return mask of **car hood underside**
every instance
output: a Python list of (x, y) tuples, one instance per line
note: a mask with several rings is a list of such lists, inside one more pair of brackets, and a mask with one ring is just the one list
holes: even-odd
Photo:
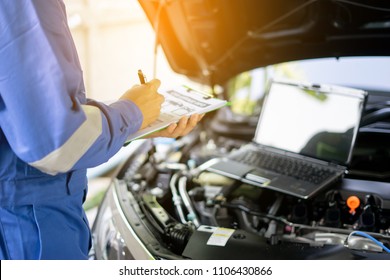
[(195, 80), (208, 84), (221, 84), (229, 78), (241, 72), (258, 67), (289, 61), (313, 58), (373, 55), (377, 56), (390, 54), (390, 2), (361, 0), (346, 1), (342, 0), (295, 0), (291, 1), (279, 0), (270, 1), (256, 0), (171, 0), (163, 1), (139, 0), (158, 36), (158, 41), (161, 45), (173, 70)]

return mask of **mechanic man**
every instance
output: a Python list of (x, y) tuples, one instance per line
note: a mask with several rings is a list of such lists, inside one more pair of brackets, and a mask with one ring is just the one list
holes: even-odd
[[(109, 106), (86, 98), (81, 68), (67, 23), (66, 11), (62, 0), (8, 0), (0, 2), (0, 259), (87, 259), (91, 242), (90, 230), (82, 206), (87, 190), (86, 168), (93, 167), (105, 162), (121, 148), (129, 135), (153, 122), (157, 117), (164, 98), (157, 93), (160, 82), (156, 80), (136, 86), (124, 93), (118, 101)], [(202, 116), (194, 115), (190, 119), (184, 118), (177, 123), (152, 136), (176, 137), (184, 135), (191, 131)]]

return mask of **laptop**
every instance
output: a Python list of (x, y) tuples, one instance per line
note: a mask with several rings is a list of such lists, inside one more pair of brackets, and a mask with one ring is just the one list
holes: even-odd
[(264, 98), (262, 108), (253, 141), (225, 157), (211, 160), (205, 169), (247, 183), (305, 199), (311, 198), (315, 194), (342, 178), (347, 171), (367, 96), (367, 92), (362, 90), (332, 85), (303, 83), (291, 81), (272, 80)]

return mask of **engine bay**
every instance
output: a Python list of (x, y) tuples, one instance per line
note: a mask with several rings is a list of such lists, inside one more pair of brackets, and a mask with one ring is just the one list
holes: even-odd
[[(368, 157), (366, 151), (365, 134), (357, 144), (355, 162), (349, 173), (341, 180), (309, 199), (303, 199), (245, 183), (208, 171), (205, 167), (210, 160), (221, 157), (238, 149), (249, 141), (251, 133), (240, 133), (240, 138), (231, 137), (235, 128), (242, 130), (242, 120), (229, 125), (228, 133), (223, 133), (226, 118), (222, 118), (224, 123), (215, 123), (215, 119), (208, 122), (209, 127), (200, 127), (187, 136), (177, 140), (167, 139), (146, 140), (135, 154), (130, 157), (119, 172), (117, 178), (125, 183), (128, 192), (139, 204), (143, 217), (143, 221), (163, 247), (172, 253), (174, 258), (205, 259), (354, 259), (359, 258), (386, 259), (390, 258), (389, 250), (390, 244), (390, 183), (383, 177), (384, 171), (362, 160), (377, 161), (373, 156)], [(246, 119), (245, 127), (251, 127), (252, 119)], [(359, 169), (360, 166), (370, 166), (367, 170)], [(373, 141), (372, 134), (368, 139)]]

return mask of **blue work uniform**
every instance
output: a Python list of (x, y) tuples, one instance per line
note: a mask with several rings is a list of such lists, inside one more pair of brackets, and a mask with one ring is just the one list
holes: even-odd
[(128, 136), (139, 129), (143, 120), (141, 111), (135, 104), (127, 100), (120, 100), (108, 106), (86, 98), (81, 68), (67, 22), (66, 10), (62, 0), (0, 0), (0, 259), (87, 259), (90, 246), (90, 230), (82, 206), (87, 190), (86, 168), (95, 166), (105, 162), (120, 149)]

